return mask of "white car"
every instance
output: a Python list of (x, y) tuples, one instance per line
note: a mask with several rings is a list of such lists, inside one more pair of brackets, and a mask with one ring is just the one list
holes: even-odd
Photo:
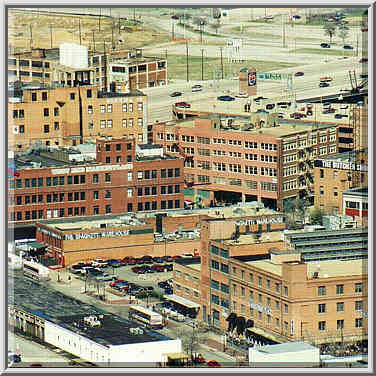
[(246, 93), (239, 93), (235, 95), (236, 97), (241, 98), (248, 98), (248, 94)]
[(92, 266), (95, 267), (104, 267), (108, 266), (108, 263), (102, 259), (95, 259), (94, 261), (93, 259)]
[(113, 275), (105, 273), (104, 274), (96, 277), (95, 279), (98, 281), (114, 281), (118, 279), (119, 278), (115, 275)]

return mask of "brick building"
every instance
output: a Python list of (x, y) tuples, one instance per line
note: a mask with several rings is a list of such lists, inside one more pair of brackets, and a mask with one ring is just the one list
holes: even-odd
[(29, 52), (25, 52), (8, 55), (8, 73), (10, 81), (21, 81), (26, 83), (37, 82), (44, 84), (51, 84), (56, 83), (69, 86), (75, 86), (75, 82), (83, 82), (87, 84), (95, 85), (102, 91), (125, 91), (163, 85), (167, 85), (167, 60), (156, 57), (143, 57), (141, 48), (134, 51), (129, 50), (115, 51), (111, 51), (107, 53), (89, 52), (88, 57), (88, 67), (85, 69), (74, 69), (64, 66), (59, 63), (59, 59), (60, 53), (59, 48), (47, 49), (36, 48)]
[(8, 101), (8, 148), (17, 152), (23, 151), (38, 142), (43, 145), (52, 147), (63, 146), (70, 146), (92, 140), (99, 136), (126, 137), (135, 139), (137, 143), (146, 143), (147, 105), (147, 96), (138, 90), (127, 93), (101, 92), (96, 86), (77, 86), (75, 87), (64, 87), (50, 88), (36, 87), (14, 92)]
[(362, 188), (368, 187), (368, 151), (365, 149), (357, 152), (345, 152), (322, 158), (316, 159), (314, 163), (314, 189), (315, 193), (314, 202), (315, 207), (320, 209), (329, 214), (346, 214), (343, 205), (343, 192), (351, 188), (357, 187)]
[(164, 155), (161, 147), (149, 145), (143, 147), (135, 144), (134, 140), (105, 138), (99, 138), (97, 142), (97, 162), (57, 160), (56, 153), (43, 152), (39, 151), (18, 157), (14, 159), (16, 175), (10, 176), (8, 193), (9, 207), (8, 218), (9, 222), (16, 222), (35, 221), (41, 219), (71, 216), (85, 216), (182, 208), (184, 204), (183, 191), (184, 184), (183, 167), (183, 158)]
[(368, 187), (360, 187), (356, 188), (352, 188), (342, 192), (343, 202), (343, 208), (344, 214), (348, 215), (353, 217), (358, 225), (362, 227), (368, 227)]
[(180, 121), (153, 124), (153, 141), (163, 144), (165, 151), (173, 155), (183, 155), (185, 159), (185, 178), (187, 186), (195, 190), (195, 195), (198, 195), (196, 185), (200, 185), (200, 190), (209, 192), (209, 198), (205, 200), (205, 204), (230, 201), (239, 202), (258, 201), (271, 208), (283, 209), (283, 203), (296, 197), (313, 197), (313, 162), (315, 158), (337, 153), (338, 145), (338, 130), (336, 124), (317, 123), (278, 119), (276, 114), (251, 113), (243, 116), (212, 114)]

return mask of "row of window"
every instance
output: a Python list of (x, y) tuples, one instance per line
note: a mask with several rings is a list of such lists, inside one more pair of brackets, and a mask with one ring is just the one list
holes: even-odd
[[(75, 184), (86, 184), (86, 175), (69, 175), (67, 176), (60, 176), (50, 177), (42, 178), (44, 177), (32, 178), (19, 179), (13, 180), (9, 180), (10, 188), (18, 188), (16, 189), (25, 188), (30, 188), (43, 187), (44, 185), (49, 186), (56, 186), (68, 184), (68, 185)], [(106, 181), (111, 181), (111, 174), (106, 174)], [(93, 182), (98, 179), (98, 174), (93, 174)]]
[[(197, 298), (201, 295), (200, 294), (199, 291), (192, 289), (193, 293), (193, 296)], [(190, 295), (190, 289), (186, 287), (184, 287), (184, 291), (186, 295)], [(183, 290), (182, 289), (182, 288), (180, 284), (175, 284), (175, 287), (177, 291)]]
[[(319, 286), (317, 290), (318, 296), (326, 296), (327, 294), (327, 287), (325, 286)], [(359, 282), (358, 282), (354, 284), (354, 292), (357, 293), (362, 293), (363, 291), (363, 283)], [(337, 285), (336, 286), (336, 295), (343, 295), (344, 293), (344, 286), (343, 284), (339, 284)]]
[[(17, 205), (40, 204), (45, 202), (47, 203), (64, 202), (67, 198), (67, 201), (86, 201), (86, 192), (69, 192), (67, 193), (57, 193), (42, 195), (44, 194), (32, 195), (20, 196), (10, 197), (10, 204), (12, 205), (16, 204)], [(106, 190), (105, 198), (111, 198), (111, 190)], [(95, 191), (99, 195), (99, 191)]]
[[(157, 187), (153, 186), (155, 187), (139, 187), (137, 190), (137, 196), (142, 196), (157, 195)], [(160, 194), (179, 194), (180, 192), (180, 185), (171, 185), (167, 186), (160, 186)], [(132, 197), (132, 188), (128, 188), (128, 197)]]
[[(113, 111), (113, 105), (111, 104), (107, 104), (107, 106), (103, 104), (99, 106), (99, 109), (100, 113), (112, 113)], [(134, 108), (134, 104), (132, 103), (123, 103), (122, 106), (122, 112), (128, 112), (132, 113)], [(142, 112), (143, 110), (143, 104), (144, 103), (141, 102), (137, 103), (137, 111)], [(93, 105), (88, 105), (88, 114), (94, 114), (94, 110)]]
[[(93, 215), (108, 214), (112, 213), (112, 205), (108, 204), (104, 208), (105, 210), (101, 212), (100, 207), (95, 205), (91, 207), (91, 212), (89, 213), (86, 212), (86, 207), (78, 207), (54, 209), (46, 209), (47, 218), (64, 217), (67, 215), (69, 216), (74, 215)], [(181, 205), (180, 200), (161, 200), (159, 209), (157, 201), (147, 202), (141, 202), (137, 203), (137, 211), (145, 211), (163, 209), (180, 209)], [(14, 211), (9, 212), (9, 221), (19, 221), (23, 220), (40, 219), (44, 218), (44, 210), (42, 209), (40, 210), (34, 210), (22, 212), (21, 211), (13, 212)], [(133, 203), (127, 203), (127, 212), (133, 212)]]
[[(235, 185), (230, 183), (230, 180), (233, 184), (235, 180), (238, 180), (237, 186), (243, 186), (251, 190), (257, 190), (258, 188), (258, 182), (256, 181), (252, 181), (248, 180), (244, 181), (236, 179), (228, 179), (224, 177), (213, 177), (213, 184), (226, 185), (228, 184), (233, 185)], [(261, 182), (260, 181), (261, 186), (261, 190), (266, 191), (277, 191), (277, 183)]]
[[(122, 119), (121, 123), (121, 127), (124, 128), (133, 128), (133, 127), (135, 123), (135, 119), (131, 118), (127, 119)], [(113, 128), (113, 121), (114, 120), (111, 119), (107, 120), (100, 120), (100, 128), (102, 129), (109, 128)], [(89, 121), (88, 124), (88, 129), (94, 129), (95, 125), (95, 121)], [(143, 124), (143, 118), (138, 118), (137, 121), (137, 126), (142, 128)], [(119, 122), (119, 126), (120, 128), (120, 124)]]
[(142, 180), (155, 179), (159, 177), (162, 178), (174, 178), (180, 177), (181, 173), (180, 168), (171, 168), (167, 169), (161, 169), (158, 177), (158, 171), (156, 170), (150, 170), (138, 171), (137, 174), (137, 178), (138, 180)]
[[(322, 304), (318, 304), (318, 308), (317, 312), (321, 314), (323, 313), (327, 313), (327, 304), (323, 303)], [(345, 303), (343, 302), (337, 302), (336, 305), (336, 311), (339, 312), (344, 312), (345, 310)], [(355, 301), (355, 303), (354, 307), (355, 311), (362, 311), (363, 309), (363, 301)]]

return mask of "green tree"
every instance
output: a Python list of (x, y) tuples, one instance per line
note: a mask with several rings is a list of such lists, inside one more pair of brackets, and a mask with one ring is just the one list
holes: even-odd
[(310, 215), (310, 220), (311, 224), (318, 225), (322, 225), (323, 221), (323, 216), (324, 214), (322, 210), (318, 208), (314, 208)]
[(179, 328), (179, 329), (176, 334), (178, 339), (179, 338), (182, 342), (182, 346), (185, 352), (191, 356), (191, 358), (193, 353), (198, 351), (200, 344), (205, 343), (205, 337), (203, 334), (202, 330), (198, 327), (194, 326), (192, 329), (184, 328)]
[(329, 36), (330, 38), (330, 43), (332, 43), (332, 39), (336, 32), (336, 28), (334, 24), (330, 23), (327, 23), (323, 26), (325, 34)]

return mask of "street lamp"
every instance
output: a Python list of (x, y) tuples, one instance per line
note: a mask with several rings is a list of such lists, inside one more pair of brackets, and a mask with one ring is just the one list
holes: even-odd
[(203, 82), (204, 78), (204, 73), (203, 68), (204, 70), (203, 65), (203, 57), (204, 49), (201, 48), (201, 79)]

